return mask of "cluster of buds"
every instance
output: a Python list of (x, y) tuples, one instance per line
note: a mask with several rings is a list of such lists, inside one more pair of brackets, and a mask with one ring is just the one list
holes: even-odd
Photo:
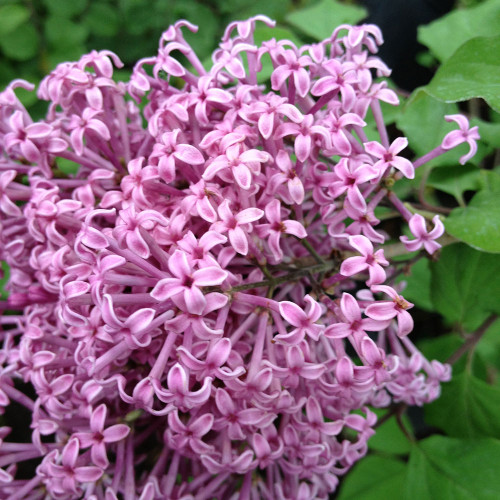
[[(268, 40), (257, 47), (253, 38), (256, 21), (272, 26), (271, 20), (261, 16), (229, 25), (207, 71), (182, 35), (182, 29), (197, 31), (189, 22), (179, 21), (162, 35), (157, 56), (139, 60), (128, 83), (113, 81), (113, 68), (122, 64), (111, 51), (92, 52), (74, 63), (62, 63), (42, 81), (37, 95), (50, 103), (46, 117), (35, 123), (15, 95), (15, 87), (32, 88), (26, 81), (14, 81), (0, 96), (0, 258), (9, 265), (8, 298), (0, 303), (0, 408), (8, 418), (10, 404), (30, 414), (30, 431), (0, 427), (0, 497), (11, 499), (243, 499), (327, 499), (341, 476), (365, 453), (376, 422), (373, 407), (386, 407), (396, 401), (418, 406), (436, 399), (451, 367), (425, 359), (408, 337), (413, 327), (409, 304), (394, 281), (401, 271), (386, 250), (388, 237), (374, 213), (379, 205), (392, 205), (408, 223), (413, 236), (395, 244), (405, 251), (435, 252), (444, 227), (437, 217), (431, 231), (422, 215), (412, 213), (390, 189), (394, 179), (413, 178), (416, 167), (462, 142), (469, 142), (473, 154), (477, 135), (463, 117), (451, 116), (461, 127), (444, 138), (442, 146), (413, 163), (399, 153), (408, 145), (405, 137), (389, 141), (379, 101), (398, 105), (397, 94), (373, 76), (388, 76), (389, 70), (374, 54), (382, 40), (377, 26), (341, 26), (324, 42), (299, 48), (289, 41)], [(264, 63), (274, 66), (269, 85), (259, 83), (259, 73)], [(368, 140), (369, 119), (380, 141)]]

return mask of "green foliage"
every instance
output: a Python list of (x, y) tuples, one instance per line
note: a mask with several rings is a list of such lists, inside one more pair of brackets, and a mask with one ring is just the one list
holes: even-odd
[(480, 188), (481, 184), (481, 170), (469, 164), (465, 165), (460, 165), (446, 166), (432, 170), (427, 181), (427, 185), (454, 196), (457, 201), (460, 205), (465, 205), (463, 194), (467, 191), (474, 191)]
[(477, 249), (491, 252), (500, 253), (500, 207), (499, 202), (500, 192), (492, 191), (480, 191), (475, 195), (467, 206), (455, 208), (446, 220), (445, 225), (447, 232)]
[(30, 15), (28, 9), (23, 5), (15, 4), (11, 4), (0, 7), (0, 36), (4, 36), (10, 34), (25, 23), (29, 19)]
[(351, 24), (355, 24), (362, 20), (367, 14), (366, 10), (358, 6), (343, 3), (333, 0), (322, 0), (322, 1), (304, 9), (290, 13), (286, 18), (290, 25), (307, 35), (318, 41), (330, 37), (334, 28), (344, 23)]
[(429, 261), (426, 259), (420, 259), (417, 263), (413, 264), (407, 273), (401, 275), (397, 280), (398, 284), (403, 281), (407, 284), (404, 290), (404, 296), (418, 307), (428, 311), (432, 311), (433, 307), (431, 299), (431, 273), (429, 267)]
[(448, 102), (457, 102), (479, 97), (485, 99), (494, 110), (500, 111), (500, 94), (498, 90), (498, 83), (500, 79), (500, 61), (498, 57), (500, 50), (500, 36), (493, 37), (478, 37), (470, 40), (460, 47), (438, 70), (431, 82), (426, 87), (427, 92), (436, 98)]
[(496, 279), (500, 272), (500, 260), (497, 255), (480, 252), (464, 244), (454, 244), (442, 249), (441, 255), (438, 261), (431, 264), (431, 295), (435, 310), (444, 316), (448, 321), (462, 324), (468, 332), (476, 328), (493, 312), (500, 312), (500, 280)]
[(492, 36), (500, 34), (500, 2), (497, 0), (490, 0), (468, 9), (462, 9), (456, 10), (448, 15), (433, 22), (428, 25), (419, 27), (418, 34), (418, 38), (421, 43), (427, 46), (440, 62), (446, 61), (462, 44), (471, 39), (480, 36)]
[(400, 498), (401, 491), (403, 491), (406, 477), (406, 465), (401, 461), (393, 458), (371, 455), (360, 461), (349, 474), (345, 480), (338, 496), (338, 500), (355, 500), (359, 499), (368, 500), (379, 500), (383, 498)]
[(421, 441), (413, 447), (410, 456), (405, 484), (404, 500), (438, 499), (443, 500), (497, 500), (500, 489), (500, 477), (498, 470), (500, 463), (500, 442), (494, 439), (479, 439), (471, 440), (450, 438), (436, 435)]
[[(389, 418), (381, 425), (377, 427), (376, 434), (370, 438), (369, 443), (368, 442), (370, 450), (381, 453), (399, 455), (405, 455), (409, 453), (411, 448), (411, 445), (407, 437), (404, 435), (395, 418)], [(407, 416), (403, 414), (402, 421), (406, 428), (411, 428), (410, 422)], [(387, 413), (388, 409), (380, 410), (375, 409), (375, 412), (379, 419)]]
[[(441, 144), (445, 135), (457, 126), (445, 121), (444, 116), (448, 114), (454, 114), (458, 113), (458, 107), (454, 104), (448, 104), (437, 100), (431, 96), (424, 90), (420, 89), (415, 92), (405, 104), (403, 109), (396, 121), (398, 128), (401, 129), (408, 138), (412, 148), (417, 156), (422, 156)], [(456, 163), (461, 154), (464, 154), (464, 149), (458, 148), (457, 150), (449, 152), (435, 159), (431, 165), (447, 163)], [(431, 128), (433, 133), (428, 133)]]
[(473, 438), (482, 437), (491, 437), (500, 438), (500, 419), (498, 419), (498, 409), (500, 405), (500, 387), (490, 385), (471, 374), (466, 372), (455, 375), (451, 381), (443, 386), (441, 397), (430, 405), (425, 408), (426, 418), (427, 423), (439, 428), (449, 436)]

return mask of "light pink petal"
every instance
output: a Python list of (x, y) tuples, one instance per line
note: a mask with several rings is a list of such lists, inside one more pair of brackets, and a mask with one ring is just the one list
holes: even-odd
[(191, 165), (196, 165), (203, 164), (205, 160), (201, 152), (193, 146), (185, 144), (181, 144), (176, 146), (176, 150), (174, 156), (187, 163)]
[(335, 339), (340, 338), (344, 338), (352, 334), (352, 330), (348, 324), (344, 323), (336, 323), (338, 324), (329, 325), (325, 330), (324, 335), (329, 338)]
[(280, 314), (288, 323), (296, 327), (300, 327), (303, 326), (303, 323), (309, 321), (305, 313), (299, 306), (292, 302), (286, 301), (282, 301), (279, 305)]
[(438, 215), (437, 215), (433, 217), (432, 221), (434, 224), (434, 228), (428, 233), (428, 237), (433, 240), (438, 238), (441, 237), (444, 233), (445, 229), (443, 224)]
[(264, 215), (264, 211), (255, 207), (251, 207), (243, 210), (236, 215), (236, 219), (239, 224), (243, 224), (253, 222), (259, 219)]
[(414, 214), (409, 221), (409, 225), (411, 233), (417, 238), (421, 238), (422, 236), (427, 237), (427, 231), (425, 218), (419, 214)]
[(265, 139), (269, 139), (272, 134), (274, 127), (274, 123), (275, 113), (264, 113), (259, 117), (258, 124), (258, 128), (261, 134)]
[(311, 94), (315, 96), (321, 96), (326, 94), (331, 91), (339, 88), (339, 86), (335, 79), (330, 76), (326, 76), (321, 78), (315, 82), (311, 89)]
[(373, 246), (370, 240), (364, 236), (361, 235), (349, 236), (349, 244), (358, 251), (364, 256), (373, 255)]
[(177, 362), (169, 371), (167, 377), (167, 382), (168, 388), (172, 393), (177, 394), (186, 394), (188, 391), (188, 377), (183, 367)]
[(295, 140), (295, 152), (299, 161), (304, 162), (308, 157), (311, 151), (312, 140), (310, 135), (305, 135), (299, 134)]
[(103, 107), (103, 98), (102, 94), (100, 90), (97, 86), (93, 86), (85, 90), (85, 95), (87, 100), (91, 107), (97, 110), (101, 110)]
[(137, 229), (132, 232), (130, 231), (126, 232), (125, 238), (126, 244), (129, 250), (133, 252), (143, 259), (147, 259), (150, 255), (150, 251), (148, 246), (144, 240), (138, 229)]
[(241, 164), (232, 167), (232, 171), (234, 178), (236, 182), (241, 188), (245, 190), (249, 190), (251, 186), (252, 175), (249, 169), (246, 165), (241, 163)]
[(324, 424), (324, 420), (320, 404), (314, 396), (309, 396), (308, 400), (306, 404), (306, 410), (308, 421), (311, 423), (320, 424)]
[(187, 256), (183, 251), (176, 250), (170, 258), (169, 257), (168, 265), (170, 272), (175, 276), (179, 278), (183, 278), (191, 274), (191, 267), (189, 264)]
[(273, 90), (279, 90), (283, 84), (286, 80), (292, 73), (288, 66), (289, 65), (281, 65), (276, 68), (271, 75), (271, 82)]
[(87, 466), (83, 467), (79, 467), (74, 470), (74, 476), (76, 481), (84, 483), (87, 482), (96, 482), (102, 475), (104, 471), (100, 468), (92, 466)]
[(129, 328), (131, 332), (135, 334), (147, 329), (151, 322), (154, 318), (156, 311), (153, 309), (148, 308), (144, 308), (139, 310), (135, 312), (125, 321), (124, 326)]
[(90, 421), (90, 429), (95, 433), (103, 431), (105, 423), (107, 412), (107, 406), (103, 403), (97, 407), (92, 413)]
[(213, 425), (214, 419), (214, 415), (206, 413), (192, 422), (189, 423), (189, 429), (196, 437), (200, 437), (208, 433), (211, 429)]
[(301, 97), (305, 97), (309, 90), (310, 86), (310, 81), (309, 74), (304, 68), (300, 68), (297, 72), (294, 73), (294, 81), (297, 92)]
[(128, 425), (122, 424), (116, 424), (104, 430), (103, 434), (105, 443), (115, 442), (119, 441), (123, 439), (129, 434), (131, 429)]
[(78, 438), (72, 437), (68, 442), (64, 448), (62, 454), (62, 462), (63, 466), (67, 466), (68, 467), (73, 468), (75, 464), (78, 457), (79, 451), (79, 443)]
[(297, 204), (302, 204), (304, 197), (305, 192), (302, 182), (298, 176), (288, 180), (287, 185), (290, 195), (293, 201)]
[(194, 272), (192, 276), (194, 282), (196, 286), (214, 286), (219, 285), (228, 277), (228, 273), (220, 268), (213, 266), (209, 267), (203, 268)]
[(229, 240), (234, 250), (242, 255), (247, 255), (248, 251), (248, 241), (245, 232), (238, 226), (234, 229), (229, 230), (228, 234)]
[(220, 155), (207, 166), (206, 167), (202, 177), (205, 180), (211, 180), (219, 171), (224, 169), (228, 167), (229, 163), (228, 158), (224, 155)]
[(349, 258), (342, 262), (340, 270), (340, 273), (345, 276), (352, 276), (361, 272), (365, 270), (368, 266), (364, 257), (356, 256), (358, 257), (353, 257)]
[(105, 442), (95, 442), (91, 449), (91, 458), (93, 463), (102, 469), (106, 469), (109, 465), (109, 461), (107, 457), (106, 448)]
[(387, 320), (395, 317), (397, 313), (394, 302), (390, 301), (380, 301), (382, 302), (377, 302), (366, 307), (365, 314), (371, 318), (376, 320), (381, 321)]
[(206, 360), (207, 364), (211, 364), (218, 367), (222, 366), (227, 360), (231, 352), (232, 346), (231, 342), (229, 338), (221, 338), (212, 343), (207, 354)]
[(414, 324), (413, 318), (412, 318), (411, 314), (404, 310), (397, 313), (398, 329), (398, 336), (402, 337), (408, 335), (412, 331)]
[(401, 151), (408, 146), (408, 139), (405, 137), (397, 137), (390, 146), (388, 151), (394, 155), (395, 155)]
[(405, 158), (396, 156), (391, 163), (392, 166), (402, 172), (406, 178), (413, 179), (415, 175), (415, 173), (413, 165), (410, 161)]
[(101, 138), (106, 140), (110, 140), (110, 133), (106, 125), (101, 121), (97, 119), (93, 119), (87, 124), (87, 128), (89, 128), (96, 132)]
[(206, 300), (204, 294), (200, 289), (195, 286), (189, 288), (185, 288), (184, 293), (184, 298), (188, 312), (192, 314), (201, 315), (204, 309), (206, 304)]
[(368, 142), (364, 144), (365, 151), (374, 156), (377, 158), (383, 158), (387, 151), (381, 144), (375, 141), (371, 141), (373, 142)]
[(285, 230), (286, 233), (291, 234), (297, 237), (298, 238), (305, 238), (307, 237), (307, 233), (305, 229), (301, 223), (297, 221), (292, 220), (288, 220), (283, 223)]
[(181, 285), (179, 279), (175, 278), (165, 278), (158, 282), (150, 293), (151, 296), (155, 299), (162, 302), (184, 291), (185, 287)]
[(352, 322), (361, 320), (361, 313), (359, 305), (355, 298), (351, 295), (347, 293), (343, 293), (341, 300), (341, 309), (348, 322)]
[(364, 358), (369, 365), (376, 365), (383, 360), (379, 349), (373, 340), (367, 337), (365, 337), (361, 342), (361, 353)]

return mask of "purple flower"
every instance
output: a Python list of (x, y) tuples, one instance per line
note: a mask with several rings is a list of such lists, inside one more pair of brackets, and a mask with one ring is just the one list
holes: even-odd
[(124, 424), (117, 424), (104, 429), (107, 412), (106, 404), (100, 404), (92, 413), (90, 419), (90, 432), (85, 432), (75, 433), (74, 435), (79, 441), (80, 447), (85, 448), (91, 447), (91, 456), (93, 463), (102, 469), (106, 469), (109, 464), (106, 452), (106, 443), (112, 443), (123, 440), (130, 432), (130, 428)]
[(430, 231), (427, 230), (425, 218), (419, 214), (414, 214), (409, 221), (410, 230), (412, 234), (416, 239), (414, 240), (410, 240), (405, 236), (401, 236), (400, 239), (404, 244), (408, 251), (412, 252), (418, 250), (423, 246), (428, 253), (432, 255), (437, 250), (442, 246), (434, 240), (442, 236), (445, 230), (443, 224), (438, 215), (433, 217), (434, 228)]
[(460, 158), (460, 163), (464, 164), (476, 154), (477, 150), (477, 142), (480, 138), (477, 126), (470, 128), (468, 119), (462, 115), (446, 115), (445, 118), (447, 122), (455, 121), (459, 126), (459, 130), (454, 130), (446, 135), (442, 142), (442, 149), (449, 150), (465, 142), (467, 142), (470, 148), (468, 153)]
[(371, 304), (367, 306), (365, 312), (367, 316), (378, 321), (383, 321), (396, 318), (398, 323), (398, 336), (406, 336), (413, 328), (413, 319), (407, 310), (413, 307), (413, 304), (408, 302), (391, 287), (383, 285), (376, 285), (371, 287), (372, 291), (384, 293), (390, 296), (393, 301), (382, 301)]
[(186, 253), (177, 249), (168, 261), (168, 268), (174, 277), (161, 279), (151, 292), (151, 296), (160, 301), (164, 301), (171, 298), (175, 301), (181, 296), (184, 301), (188, 312), (195, 314), (201, 314), (206, 305), (206, 299), (200, 287), (220, 285), (227, 277), (227, 273), (217, 266), (210, 266), (194, 270), (193, 263), (188, 260)]
[(359, 235), (349, 236), (349, 244), (359, 252), (362, 256), (351, 257), (345, 260), (342, 264), (340, 269), (340, 273), (346, 276), (352, 276), (368, 269), (370, 279), (366, 282), (368, 286), (376, 285), (385, 281), (386, 275), (382, 266), (386, 266), (390, 263), (384, 258), (384, 252), (382, 249), (375, 251), (371, 242), (365, 236)]

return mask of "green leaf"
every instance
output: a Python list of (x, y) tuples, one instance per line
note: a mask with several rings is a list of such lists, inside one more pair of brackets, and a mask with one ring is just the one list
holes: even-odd
[(497, 255), (477, 251), (466, 245), (458, 243), (442, 248), (440, 259), (436, 262), (431, 263), (431, 297), (436, 310), (442, 314), (448, 321), (461, 323), (469, 333), (476, 328), (493, 312), (500, 312), (500, 282), (497, 278), (500, 274), (500, 260)]
[(55, 15), (68, 18), (81, 14), (87, 6), (87, 0), (42, 0), (45, 6), (49, 12)]
[[(203, 58), (211, 53), (214, 47), (218, 42), (218, 22), (211, 9), (199, 3), (194, 2), (190, 2), (186, 1), (176, 4), (173, 13), (175, 19), (187, 19), (194, 24), (200, 27), (197, 33), (193, 33), (186, 29), (183, 31), (185, 39), (194, 49), (199, 58)], [(161, 24), (162, 30), (164, 28), (162, 19)]]
[(493, 379), (496, 383), (496, 380), (500, 371), (500, 321), (497, 320), (490, 326), (477, 345), (475, 351), (488, 365), (487, 381), (491, 381)]
[(1, 264), (0, 285), (0, 297), (2, 300), (6, 300), (9, 294), (5, 289), (5, 287), (9, 279), (10, 275), (10, 270), (8, 264), (2, 260)]
[(498, 55), (500, 51), (500, 36), (494, 37), (479, 37), (470, 40), (460, 47), (439, 69), (431, 81), (425, 88), (433, 97), (446, 102), (457, 102), (479, 97), (484, 98), (493, 109), (500, 112), (500, 59)]
[(34, 26), (30, 24), (22, 24), (14, 30), (6, 35), (0, 36), (0, 46), (6, 56), (17, 61), (26, 61), (36, 56), (38, 51), (39, 41), (39, 36)]
[(433, 436), (422, 441), (412, 450), (408, 466), (405, 500), (437, 499), (442, 500), (497, 500), (500, 489), (500, 475), (498, 471), (500, 467), (500, 442), (494, 439), (480, 439), (472, 440), (458, 439), (440, 436)]
[(500, 253), (500, 206), (499, 202), (500, 192), (484, 191), (480, 191), (473, 197), (468, 206), (455, 208), (445, 221), (445, 228), (448, 233), (475, 248), (487, 252)]
[(363, 8), (356, 6), (339, 2), (335, 0), (323, 0), (313, 6), (303, 9), (295, 11), (286, 16), (286, 19), (293, 27), (319, 41), (330, 37), (335, 28), (341, 24), (355, 24), (367, 16), (367, 11)]
[(500, 34), (500, 2), (497, 0), (490, 0), (472, 8), (455, 10), (446, 16), (418, 29), (418, 40), (423, 44), (430, 48), (431, 52), (442, 62), (446, 60), (464, 43), (470, 39), (479, 36), (492, 36)]
[[(376, 432), (368, 441), (369, 448), (372, 450), (384, 453), (393, 454), (406, 454), (410, 452), (411, 446), (408, 438), (404, 435), (395, 418), (388, 418), (381, 426), (377, 427)], [(389, 411), (387, 409), (373, 409), (379, 419)], [(407, 416), (403, 415), (402, 419), (404, 424), (407, 428), (411, 428), (411, 424)]]
[[(456, 125), (445, 121), (444, 116), (448, 114), (454, 114), (458, 113), (458, 107), (454, 104), (447, 104), (439, 101), (430, 96), (424, 89), (417, 89), (405, 105), (402, 112), (395, 122), (400, 130), (401, 129), (408, 138), (410, 146), (417, 156), (422, 156), (430, 151), (440, 145), (445, 135), (452, 130), (457, 128)], [(467, 149), (460, 147), (444, 154), (429, 163), (430, 165), (443, 164), (458, 163), (458, 159)]]
[(28, 9), (25, 6), (17, 4), (13, 4), (0, 7), (0, 36), (6, 35), (10, 33), (16, 29), (28, 20), (30, 16)]
[(342, 484), (339, 495), (335, 498), (339, 500), (379, 500), (385, 498), (399, 498), (400, 494), (404, 489), (406, 467), (404, 463), (398, 460), (374, 455), (369, 455), (362, 459), (348, 474)]
[[(292, 4), (292, 0), (232, 0), (230, 1), (226, 0), (223, 2), (218, 2), (218, 8), (229, 15), (229, 20), (239, 20), (248, 18), (259, 14), (263, 14), (277, 21), (282, 21), (286, 13), (289, 12)], [(239, 3), (240, 7), (236, 7)]]
[(500, 123), (493, 123), (484, 121), (477, 118), (470, 119), (470, 126), (478, 126), (481, 140), (492, 146), (496, 148), (500, 148)]
[(89, 31), (94, 35), (111, 37), (117, 35), (120, 27), (120, 21), (116, 9), (107, 4), (99, 3), (92, 3), (87, 11), (83, 20)]
[(425, 310), (432, 311), (433, 307), (430, 291), (431, 286), (431, 273), (429, 267), (429, 261), (426, 259), (421, 259), (411, 266), (411, 267), (408, 275), (400, 275), (396, 281), (398, 283), (404, 281), (407, 285), (402, 292), (405, 298), (420, 308)]
[(79, 24), (61, 16), (50, 16), (45, 20), (44, 27), (44, 32), (48, 42), (55, 49), (77, 46), (83, 43), (88, 35), (88, 30), (85, 25)]
[(450, 382), (442, 385), (442, 393), (439, 399), (425, 407), (425, 416), (426, 423), (439, 428), (452, 437), (465, 437), (469, 438), (484, 437), (493, 437), (500, 438), (500, 420), (498, 416), (500, 409), (500, 388), (490, 385), (467, 372), (464, 372), (454, 376)]
[(475, 191), (481, 188), (481, 170), (469, 164), (464, 165), (450, 166), (445, 166), (432, 170), (427, 181), (427, 185), (449, 194), (453, 195), (460, 204), (465, 204), (463, 198), (463, 193), (467, 191)]

